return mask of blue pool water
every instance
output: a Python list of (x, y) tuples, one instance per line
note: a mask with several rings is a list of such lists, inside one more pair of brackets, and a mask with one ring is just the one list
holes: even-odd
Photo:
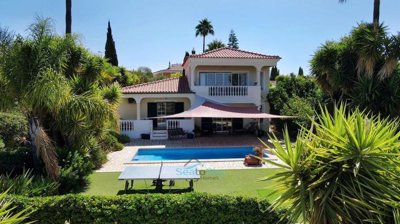
[(205, 148), (165, 148), (143, 149), (139, 149), (137, 153), (131, 161), (154, 161), (175, 160), (206, 159), (240, 159), (244, 158), (248, 154), (254, 154), (253, 147), (209, 147)]

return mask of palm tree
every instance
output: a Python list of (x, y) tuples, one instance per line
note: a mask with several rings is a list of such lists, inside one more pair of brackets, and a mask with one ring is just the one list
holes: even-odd
[[(373, 17), (373, 22), (374, 26), (378, 26), (379, 25), (380, 9), (380, 0), (374, 0)], [(339, 0), (340, 3), (344, 3), (348, 1), (349, 0)]]
[(6, 110), (12, 105), (18, 105), (19, 110), (23, 111), (29, 122), (29, 131), (32, 150), (44, 163), (47, 175), (54, 180), (58, 178), (60, 168), (58, 162), (56, 147), (76, 148), (83, 151), (90, 138), (101, 139), (105, 130), (116, 127), (116, 106), (119, 102), (120, 92), (118, 84), (111, 88), (107, 76), (104, 65), (108, 63), (100, 57), (91, 55), (87, 50), (79, 46), (75, 37), (71, 35), (60, 37), (54, 34), (50, 19), (38, 18), (37, 22), (31, 25), (29, 38), (15, 41), (0, 68), (0, 85), (2, 89), (2, 96), (0, 100), (1, 110)]
[(204, 19), (199, 21), (199, 23), (195, 28), (196, 34), (195, 32), (196, 37), (200, 35), (203, 37), (203, 52), (205, 52), (205, 37), (209, 34), (214, 35), (214, 32), (213, 27), (210, 21), (206, 18)]
[(220, 40), (213, 40), (213, 41), (207, 44), (207, 50), (205, 51), (208, 51), (220, 48), (225, 47), (225, 44)]
[(72, 16), (71, 12), (72, 10), (72, 0), (66, 0), (66, 34), (70, 34), (71, 32)]

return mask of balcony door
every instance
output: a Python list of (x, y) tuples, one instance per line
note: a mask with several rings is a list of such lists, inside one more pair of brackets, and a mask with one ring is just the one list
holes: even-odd
[(200, 86), (244, 86), (248, 85), (248, 74), (246, 73), (240, 73), (220, 72), (201, 72), (199, 73), (200, 77)]
[[(149, 102), (148, 105), (148, 117), (157, 117), (161, 116), (170, 115), (183, 112), (184, 110), (184, 103), (182, 102)], [(157, 119), (153, 119), (153, 128), (156, 129), (166, 129), (166, 119), (164, 118), (155, 118)]]

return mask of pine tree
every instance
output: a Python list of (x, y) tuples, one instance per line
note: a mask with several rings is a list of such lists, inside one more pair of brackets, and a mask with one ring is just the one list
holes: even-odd
[(234, 31), (235, 30), (231, 30), (230, 35), (229, 33), (228, 47), (236, 49), (239, 49), (239, 45), (238, 40)]
[(115, 45), (115, 43), (113, 39), (111, 25), (110, 26), (110, 21), (108, 21), (107, 38), (105, 48), (105, 58), (107, 58), (112, 65), (117, 66), (118, 66), (118, 60)]
[(275, 81), (276, 77), (279, 76), (280, 71), (278, 70), (276, 66), (275, 66), (271, 68), (271, 71), (270, 80)]
[(299, 67), (298, 76), (304, 76), (304, 72), (302, 68), (303, 67)]

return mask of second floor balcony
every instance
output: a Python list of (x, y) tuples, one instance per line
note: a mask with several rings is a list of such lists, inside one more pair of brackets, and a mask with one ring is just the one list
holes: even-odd
[(222, 103), (255, 103), (257, 106), (261, 99), (261, 86), (193, 86), (192, 90), (198, 95), (202, 96), (206, 98), (212, 99)]

